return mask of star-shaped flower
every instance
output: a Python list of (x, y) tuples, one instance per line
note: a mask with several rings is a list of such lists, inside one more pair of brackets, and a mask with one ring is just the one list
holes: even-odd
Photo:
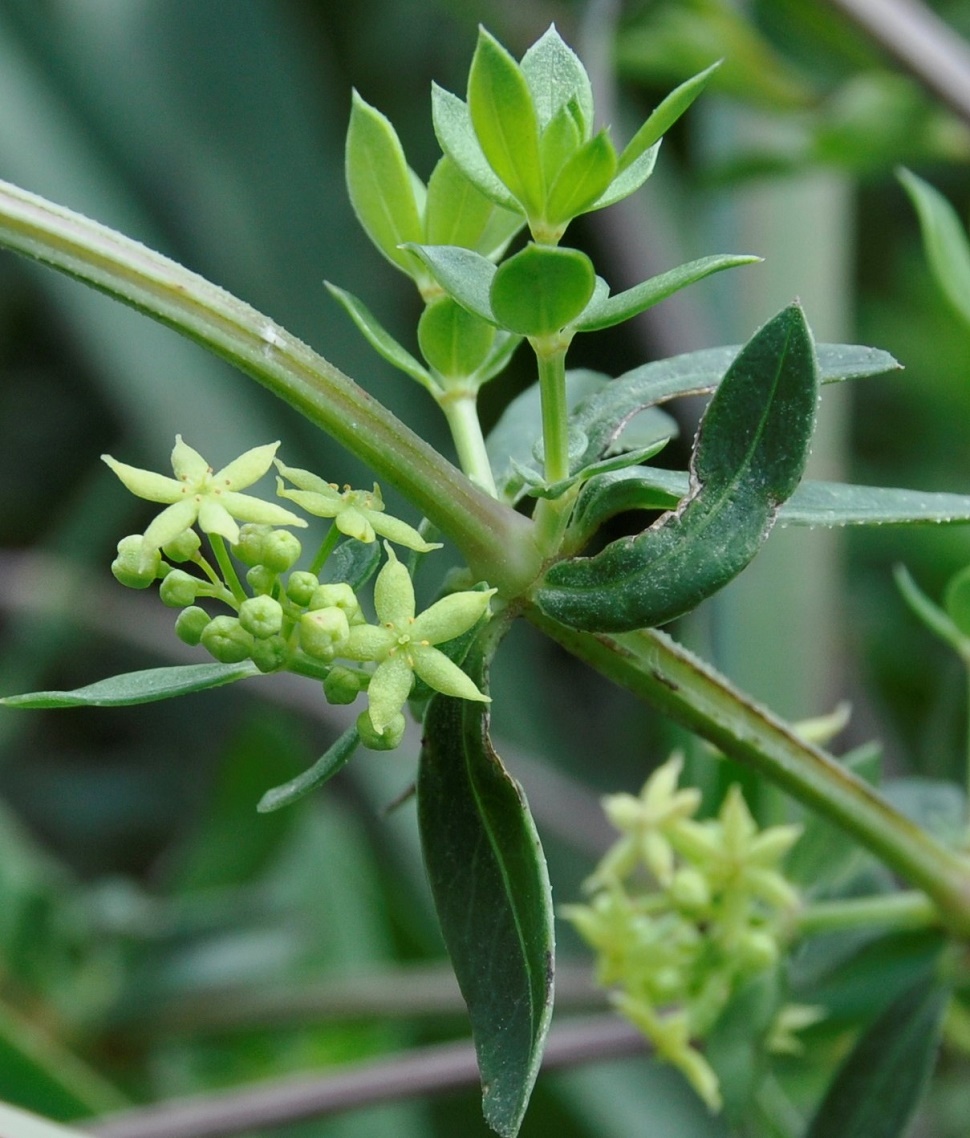
[(322, 518), (332, 518), (339, 532), (365, 543), (372, 543), (378, 535), (418, 552), (428, 552), (441, 546), (425, 542), (416, 529), (401, 520), (386, 514), (380, 490), (376, 482), (372, 491), (354, 490), (348, 486), (343, 490), (306, 470), (289, 468), (277, 460), (276, 465), (281, 474), (296, 486), (296, 490), (285, 488), (282, 479), (278, 479), (278, 494), (294, 502), (309, 513)]
[(446, 695), (483, 702), (490, 702), (460, 667), (435, 646), (458, 637), (472, 628), (486, 613), (494, 590), (457, 592), (441, 599), (419, 615), (415, 616), (415, 596), (410, 576), (390, 547), (386, 546), (389, 559), (375, 581), (374, 599), (379, 625), (361, 624), (350, 627), (348, 640), (339, 649), (340, 656), (353, 660), (378, 662), (368, 686), (369, 713), (374, 727), (380, 735), (402, 709), (417, 675), (433, 689)]
[(176, 443), (171, 456), (174, 478), (130, 466), (105, 455), (101, 457), (132, 493), (149, 501), (166, 504), (166, 508), (151, 522), (143, 536), (143, 561), (196, 523), (203, 532), (220, 535), (234, 544), (240, 538), (237, 521), (284, 526), (306, 526), (307, 522), (281, 506), (238, 492), (254, 483), (267, 472), (273, 461), (279, 442), (253, 448), (215, 473), (202, 456), (176, 435)]

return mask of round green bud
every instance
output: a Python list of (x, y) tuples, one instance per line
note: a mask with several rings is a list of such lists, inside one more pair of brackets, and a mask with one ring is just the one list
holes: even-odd
[(191, 646), (197, 646), (200, 642), (203, 631), (212, 619), (205, 610), (197, 606), (190, 606), (179, 613), (175, 625), (175, 632), (179, 639)]
[(277, 573), (282, 573), (290, 569), (298, 560), (302, 552), (302, 547), (298, 538), (287, 530), (278, 529), (270, 532), (264, 540), (261, 559), (262, 564)]
[(316, 575), (308, 571), (295, 571), (289, 575), (285, 587), (285, 591), (288, 598), (301, 607), (307, 607), (315, 591), (319, 586), (319, 581)]
[(349, 624), (342, 610), (335, 607), (304, 613), (300, 621), (300, 646), (306, 654), (318, 660), (331, 661), (349, 638)]
[(247, 571), (246, 578), (247, 582), (256, 594), (265, 595), (271, 593), (276, 582), (277, 574), (263, 565), (257, 565)]
[(265, 639), (280, 634), (283, 621), (283, 609), (279, 602), (269, 596), (262, 595), (247, 599), (241, 604), (238, 615), (241, 626), (258, 639)]
[(162, 548), (164, 555), (170, 560), (176, 562), (182, 562), (190, 560), (197, 554), (201, 546), (201, 539), (196, 531), (189, 528), (172, 541), (165, 544)]
[(200, 642), (215, 659), (223, 663), (237, 663), (251, 657), (254, 647), (254, 639), (251, 634), (242, 628), (237, 618), (224, 615), (212, 619), (201, 634)]
[(324, 693), (329, 703), (337, 705), (352, 704), (366, 683), (366, 679), (353, 669), (340, 665), (332, 667), (323, 682)]
[(160, 598), (164, 604), (170, 607), (183, 608), (194, 604), (198, 596), (200, 588), (203, 582), (181, 569), (173, 569), (162, 580), (159, 591)]
[(321, 584), (315, 589), (308, 603), (308, 609), (313, 610), (336, 607), (342, 610), (351, 624), (363, 623), (365, 619), (358, 599), (352, 588), (346, 583)]
[(704, 909), (710, 904), (711, 898), (710, 888), (707, 880), (699, 870), (689, 867), (685, 867), (676, 871), (671, 880), (669, 887), (670, 898), (677, 907), (688, 912), (694, 913)]
[(111, 572), (119, 582), (129, 588), (142, 589), (150, 587), (161, 573), (161, 556), (157, 550), (152, 551), (146, 559), (144, 555), (144, 543), (141, 535), (130, 535), (121, 539), (117, 545), (117, 555), (111, 565)]
[(773, 967), (779, 957), (779, 949), (777, 939), (772, 933), (765, 929), (749, 928), (740, 937), (737, 946), (737, 952), (742, 965), (746, 970), (760, 971)]
[(264, 639), (256, 639), (253, 646), (252, 658), (258, 669), (264, 673), (278, 671), (286, 666), (290, 657), (289, 645), (281, 635), (275, 635)]
[(265, 539), (271, 533), (271, 527), (265, 524), (247, 523), (240, 527), (239, 540), (231, 547), (233, 555), (245, 565), (252, 567), (262, 564), (262, 557)]
[(356, 724), (361, 743), (365, 747), (372, 750), (392, 750), (399, 746), (403, 738), (406, 728), (406, 721), (403, 713), (397, 713), (385, 727), (383, 733), (378, 733), (373, 724), (368, 711), (364, 711), (358, 717)]

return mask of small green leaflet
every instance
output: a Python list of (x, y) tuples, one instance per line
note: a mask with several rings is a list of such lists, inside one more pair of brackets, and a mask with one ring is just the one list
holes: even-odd
[(891, 1004), (862, 1035), (836, 1075), (808, 1130), (806, 1138), (902, 1138), (908, 1130), (932, 1072), (950, 992), (938, 979), (932, 977), (921, 981)]
[(0, 701), (4, 706), (28, 708), (110, 707), (142, 704), (207, 690), (260, 674), (255, 664), (249, 660), (234, 664), (211, 663), (165, 667), (131, 672), (111, 677), (72, 691), (44, 691), (4, 697)]
[(704, 416), (692, 460), (691, 490), (676, 511), (635, 537), (618, 540), (594, 557), (569, 559), (551, 566), (535, 597), (543, 612), (569, 626), (592, 631), (622, 631), (662, 624), (686, 612), (724, 586), (750, 562), (768, 535), (780, 504), (792, 494), (803, 473), (814, 424), (818, 385), (818, 370), (812, 338), (799, 305), (789, 306), (760, 329), (731, 364)]
[(964, 226), (948, 200), (927, 182), (903, 168), (898, 176), (916, 208), (919, 218), (926, 255), (937, 283), (950, 303), (966, 322), (970, 322), (970, 246)]
[[(424, 742), (417, 783), (419, 825), (428, 875), (444, 937), (471, 1019), (483, 1089), (483, 1108), (488, 1124), (504, 1138), (517, 1135), (538, 1070), (551, 1016), (554, 942), (551, 894), (544, 858), (521, 787), (508, 775), (488, 736), (488, 714), (482, 705), (435, 694), (426, 711)], [(470, 676), (485, 691), (486, 669), (479, 655), (464, 665)]]
[(327, 781), (343, 768), (359, 747), (360, 737), (355, 725), (342, 734), (317, 762), (288, 782), (267, 791), (256, 806), (259, 813), (271, 812), (297, 801)]

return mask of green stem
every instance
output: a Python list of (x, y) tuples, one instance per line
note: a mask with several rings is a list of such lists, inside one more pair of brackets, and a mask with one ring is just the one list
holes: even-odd
[(536, 575), (539, 560), (529, 520), (474, 486), (461, 472), (338, 369), (269, 318), (193, 272), (110, 229), (9, 184), (0, 181), (0, 244), (85, 282), (190, 337), (231, 362), (310, 419), (370, 467), (381, 480), (396, 487), (458, 547), (480, 578), (488, 580), (508, 596), (520, 595)]
[(449, 390), (437, 399), (447, 419), (462, 469), (472, 482), (492, 497), (498, 497), (477, 411), (477, 392), (457, 391)]
[(855, 928), (880, 926), (900, 930), (909, 930), (931, 928), (940, 924), (940, 915), (933, 901), (922, 892), (910, 891), (866, 897), (815, 902), (809, 904), (795, 917), (794, 926), (798, 936), (809, 936)]
[(340, 537), (340, 532), (334, 523), (329, 528), (314, 558), (309, 571), (314, 574), (318, 574), (337, 545)]
[(962, 936), (970, 936), (970, 861), (946, 847), (890, 806), (880, 795), (831, 756), (799, 738), (791, 728), (732, 687), (727, 680), (660, 631), (650, 630), (610, 636), (589, 634), (567, 628), (531, 609), (529, 619), (565, 648), (656, 709), (715, 744), (723, 753), (755, 770), (848, 832), (899, 874), (931, 897), (945, 925)]
[(218, 565), (224, 580), (236, 601), (241, 605), (247, 598), (247, 594), (240, 581), (225, 544), (223, 537), (219, 534), (209, 533), (208, 537)]
[(560, 482), (569, 476), (568, 429), (568, 410), (565, 385), (565, 358), (567, 345), (562, 345), (557, 338), (554, 342), (530, 340), (537, 358), (541, 400), (542, 427), (546, 482), (551, 483)]

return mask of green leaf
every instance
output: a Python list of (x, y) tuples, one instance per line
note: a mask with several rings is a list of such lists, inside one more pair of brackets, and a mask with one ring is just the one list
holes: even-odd
[(10, 707), (34, 708), (103, 707), (137, 705), (207, 690), (260, 674), (252, 660), (233, 664), (211, 663), (166, 667), (130, 672), (105, 679), (72, 691), (44, 691), (1, 698), (0, 704)]
[(562, 167), (583, 144), (583, 139), (578, 121), (572, 106), (562, 106), (542, 132), (540, 138), (540, 150), (544, 180), (546, 185), (551, 185)]
[(779, 523), (788, 526), (823, 526), (950, 523), (957, 524), (970, 521), (970, 496), (807, 480), (801, 484), (779, 513)]
[(524, 219), (520, 214), (498, 206), (475, 185), (453, 159), (444, 154), (437, 164), (429, 180), (425, 213), (424, 240), (431, 245), (453, 245), (473, 250), (491, 259), (501, 256), (511, 239), (523, 227)]
[(530, 216), (537, 216), (541, 213), (544, 197), (539, 146), (539, 127), (531, 92), (521, 69), (509, 53), (485, 29), (481, 29), (469, 72), (468, 93), (468, 109), (478, 141), (489, 164), (502, 182)]
[(929, 264), (937, 283), (950, 303), (966, 322), (970, 322), (970, 246), (964, 226), (953, 207), (934, 187), (908, 170), (902, 168), (897, 175), (917, 209), (924, 245)]
[[(521, 787), (508, 775), (488, 736), (488, 717), (483, 705), (436, 695), (429, 704), (417, 784), (419, 824), (429, 879), (444, 937), (470, 1015), (483, 1087), (483, 1108), (488, 1125), (507, 1138), (517, 1134), (539, 1067), (552, 1010), (553, 924), (550, 887), (538, 838)], [(486, 690), (486, 667), (479, 657), (465, 666), (481, 690)]]
[(680, 85), (659, 104), (624, 149), (619, 160), (619, 171), (623, 172), (652, 147), (656, 145), (671, 126), (682, 116), (704, 89), (716, 70), (720, 67), (722, 61), (718, 61)]
[(439, 389), (432, 377), (416, 358), (387, 332), (362, 301), (349, 292), (328, 282), (324, 282), (328, 290), (347, 312), (367, 341), (382, 358), (418, 382), (429, 391), (434, 392)]
[(359, 747), (360, 737), (356, 726), (352, 726), (339, 737), (317, 762), (286, 783), (266, 791), (257, 805), (257, 812), (268, 813), (296, 802), (327, 781), (343, 768)]
[(781, 982), (776, 970), (752, 978), (733, 995), (711, 1030), (705, 1042), (705, 1055), (718, 1077), (727, 1117), (737, 1123), (760, 1086), (769, 1064), (764, 1041), (776, 1017), (781, 997)]
[(470, 377), (483, 365), (489, 354), (496, 332), (495, 326), (465, 309), (448, 295), (434, 300), (424, 310), (418, 324), (418, 341), (425, 359), (442, 376), (453, 379)]
[(90, 1131), (71, 1128), (56, 1124), (38, 1116), (5, 1103), (0, 1103), (0, 1132), (8, 1138), (90, 1138)]
[(386, 258), (409, 275), (414, 277), (416, 266), (413, 258), (398, 247), (404, 243), (422, 241), (423, 227), (414, 190), (414, 176), (408, 167), (398, 136), (387, 118), (364, 101), (355, 90), (346, 145), (346, 174), (349, 196), (358, 219), (372, 241)]
[(340, 543), (327, 559), (321, 574), (321, 580), (325, 583), (346, 583), (355, 591), (359, 590), (373, 575), (380, 564), (382, 556), (382, 548), (379, 542), (365, 543), (352, 538)]
[(490, 298), (491, 287), (496, 273), (496, 266), (484, 257), (470, 250), (454, 246), (413, 245), (409, 247), (427, 266), (437, 283), (452, 297), (467, 310), (494, 324), (499, 322), (492, 309)]
[(451, 158), (473, 185), (492, 202), (507, 211), (522, 215), (522, 207), (498, 177), (490, 165), (476, 136), (467, 104), (457, 96), (433, 83), (432, 88), (432, 117), (435, 134), (444, 154)]
[(679, 508), (639, 535), (614, 542), (597, 556), (559, 562), (550, 568), (536, 596), (540, 609), (566, 625), (593, 631), (627, 630), (664, 623), (686, 612), (725, 585), (749, 563), (767, 537), (780, 504), (791, 495), (803, 473), (815, 419), (818, 373), (812, 338), (799, 305), (790, 306), (760, 329), (732, 363), (703, 419), (692, 461), (691, 491)]
[(927, 628), (939, 637), (963, 657), (970, 658), (970, 643), (947, 612), (934, 603), (919, 587), (903, 564), (894, 567), (895, 581), (907, 604)]
[(544, 129), (562, 107), (573, 101), (579, 111), (581, 123), (585, 128), (584, 137), (588, 137), (594, 116), (593, 94), (588, 74), (577, 56), (560, 37), (554, 25), (552, 25), (526, 52), (521, 61), (521, 70), (531, 92), (540, 130)]
[(951, 578), (946, 587), (944, 597), (944, 606), (948, 616), (963, 635), (970, 638), (970, 565)]
[(805, 1138), (902, 1138), (907, 1132), (930, 1078), (938, 1049), (943, 1019), (950, 997), (950, 990), (935, 977), (920, 982), (891, 1004), (862, 1035), (836, 1075), (810, 1125)]
[(623, 322), (658, 303), (681, 289), (710, 275), (731, 268), (759, 262), (761, 258), (749, 255), (714, 255), (687, 263), (613, 296), (609, 296), (582, 316), (576, 326), (578, 331), (594, 331), (610, 327)]
[(617, 162), (616, 153), (607, 131), (603, 130), (598, 133), (571, 156), (561, 168), (548, 193), (545, 210), (545, 218), (553, 225), (564, 224), (589, 209), (601, 198), (613, 179)]
[(578, 250), (530, 244), (498, 267), (490, 291), (491, 308), (498, 323), (513, 332), (524, 336), (542, 337), (556, 334), (582, 312), (593, 293), (596, 277), (592, 262), (585, 254)]
[(600, 198), (589, 207), (592, 211), (602, 209), (628, 197), (643, 185), (653, 172), (660, 146), (659, 141), (638, 157), (627, 167), (618, 173)]

